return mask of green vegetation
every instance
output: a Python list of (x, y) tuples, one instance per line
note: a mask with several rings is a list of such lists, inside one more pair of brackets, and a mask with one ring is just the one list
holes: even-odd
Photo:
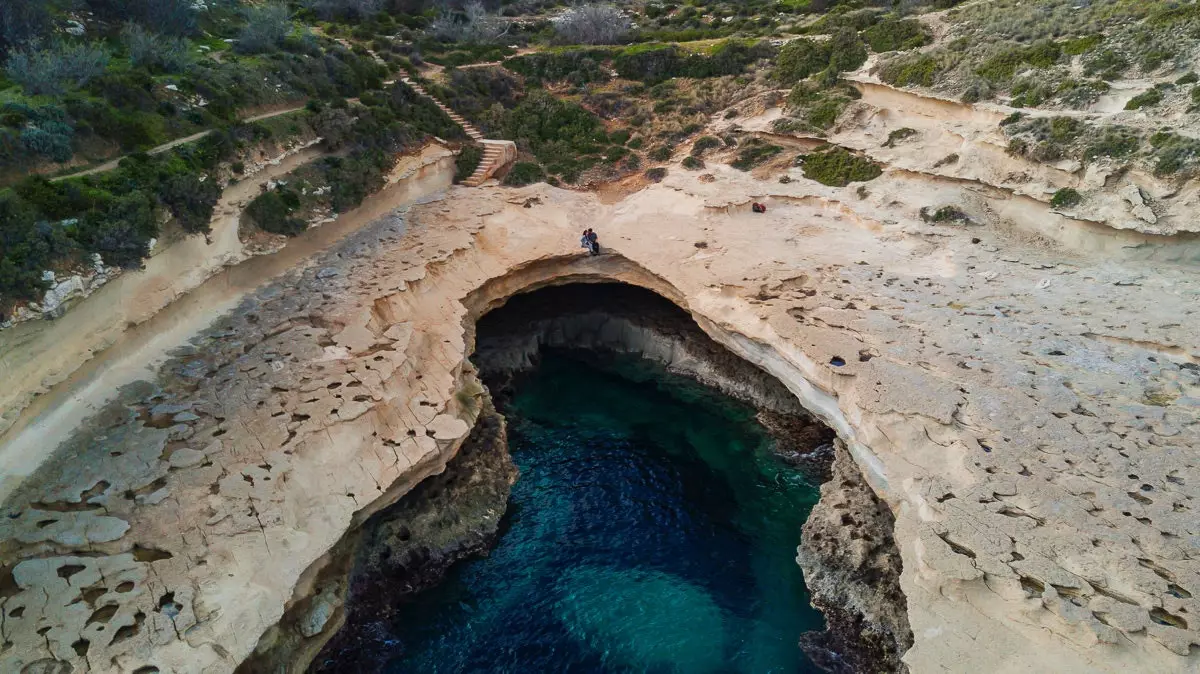
[(1200, 141), (1164, 130), (1152, 134), (1149, 141), (1155, 161), (1154, 170), (1155, 174), (1161, 177), (1176, 176), (1187, 178), (1195, 176), (1200, 165)]
[(952, 205), (946, 205), (931, 211), (927, 206), (920, 209), (920, 217), (926, 222), (939, 224), (946, 223), (969, 224), (972, 219), (961, 209)]
[(741, 146), (735, 159), (729, 165), (737, 170), (748, 171), (782, 152), (782, 147), (767, 142), (757, 138), (752, 137)]
[(480, 144), (473, 143), (463, 147), (455, 159), (455, 164), (456, 168), (454, 182), (459, 183), (472, 175), (477, 168), (482, 159), (484, 150)]
[(721, 140), (713, 136), (703, 136), (694, 141), (691, 151), (691, 155), (697, 157), (703, 156), (706, 151), (721, 146)]
[(1083, 199), (1081, 194), (1076, 190), (1072, 188), (1062, 188), (1055, 192), (1051, 199), (1050, 204), (1053, 208), (1069, 208), (1077, 205), (1081, 203)]
[(644, 174), (646, 178), (655, 183), (660, 182), (666, 177), (668, 170), (664, 167), (654, 167), (646, 170)]
[(517, 162), (505, 177), (503, 184), (510, 186), (522, 186), (543, 181), (547, 178), (541, 167), (537, 162)]
[(861, 35), (873, 51), (879, 53), (891, 51), (912, 49), (923, 46), (929, 42), (929, 36), (918, 20), (909, 18), (903, 19), (888, 19), (880, 22), (862, 31)]
[(653, 43), (635, 45), (616, 52), (612, 59), (612, 66), (621, 77), (651, 83), (660, 82), (674, 77), (705, 78), (741, 74), (751, 62), (774, 56), (774, 49), (766, 42), (750, 42), (739, 40), (726, 40), (719, 43), (706, 53), (687, 52), (676, 45)]
[(820, 133), (830, 128), (834, 124), (848, 104), (861, 96), (857, 90), (845, 84), (837, 84), (830, 86), (823, 86), (821, 82), (803, 81), (794, 86), (787, 99), (788, 110), (800, 123), (786, 130), (780, 129), (780, 132), (805, 131)]
[(1156, 105), (1162, 101), (1164, 96), (1162, 87), (1154, 87), (1131, 98), (1124, 107), (1125, 110), (1135, 110)]
[(852, 29), (841, 29), (834, 33), (829, 40), (820, 42), (803, 38), (792, 40), (781, 48), (776, 63), (775, 76), (782, 84), (794, 84), (815, 74), (828, 70), (834, 73), (855, 70), (867, 60), (867, 51), (863, 42)]
[(932, 87), (938, 74), (942, 69), (937, 59), (925, 54), (909, 54), (888, 61), (882, 65), (879, 75), (883, 81), (896, 86), (917, 86)]
[(883, 143), (882, 147), (893, 147), (899, 142), (918, 134), (917, 130), (907, 127), (903, 127), (890, 132), (887, 140)]
[(1027, 47), (1015, 46), (1006, 46), (999, 49), (976, 69), (976, 73), (988, 80), (995, 83), (1008, 81), (1012, 78), (1018, 67), (1025, 66), (1036, 68), (1047, 68), (1055, 64), (1062, 56), (1062, 47), (1053, 41), (1043, 40)]
[(870, 160), (852, 153), (842, 148), (838, 147), (823, 151), (807, 154), (802, 157), (802, 166), (805, 177), (829, 186), (842, 187), (854, 182), (863, 182), (872, 180), (882, 174), (882, 170), (878, 165)]
[(682, 160), (681, 165), (684, 168), (690, 170), (700, 170), (705, 168), (705, 164), (704, 161), (693, 155), (689, 155)]
[(295, 236), (307, 229), (307, 222), (292, 215), (300, 206), (300, 198), (297, 191), (284, 187), (264, 192), (253, 199), (247, 206), (245, 214), (259, 228), (270, 233), (291, 236)]

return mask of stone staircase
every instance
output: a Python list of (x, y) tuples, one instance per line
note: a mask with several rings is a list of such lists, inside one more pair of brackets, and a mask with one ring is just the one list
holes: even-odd
[(452, 120), (463, 129), (467, 136), (484, 147), (484, 153), (479, 164), (472, 175), (463, 181), (463, 185), (473, 187), (481, 185), (495, 173), (509, 163), (515, 160), (517, 154), (515, 144), (511, 141), (485, 139), (482, 133), (471, 123), (425, 90), (423, 86), (407, 77), (401, 80), (420, 95), (430, 100)]
[(431, 101), (465, 131), (468, 136), (475, 142), (480, 142), (484, 140), (483, 134), (473, 125), (438, 99), (430, 94), (418, 83), (405, 76), (402, 81), (420, 95), (426, 97)]

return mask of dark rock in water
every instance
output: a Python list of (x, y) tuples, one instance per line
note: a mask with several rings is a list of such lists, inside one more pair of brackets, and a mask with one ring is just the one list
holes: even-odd
[(863, 478), (850, 453), (839, 439), (836, 446), (831, 479), (821, 486), (821, 497), (804, 526), (797, 560), (802, 568), (814, 605), (824, 613), (828, 627), (825, 632), (809, 632), (801, 636), (801, 646), (815, 663), (834, 674), (866, 672), (904, 672), (908, 669), (899, 659), (912, 646), (913, 636), (908, 621), (906, 599), (899, 585), (902, 562), (893, 534), (894, 518), (886, 503), (881, 502)]
[(485, 554), (495, 544), (501, 519), (518, 472), (508, 452), (504, 420), (487, 400), (470, 436), (445, 471), (423, 481), (397, 503), (373, 517), (364, 527), (351, 573), (345, 624), (314, 660), (310, 672), (378, 671), (384, 662), (398, 654), (399, 645), (389, 638), (386, 624), (398, 605), (413, 595), (438, 584), (453, 564), (472, 555)]
[(756, 419), (767, 431), (775, 442), (774, 453), (788, 464), (798, 469), (814, 484), (823, 484), (830, 479), (834, 453), (835, 432), (827, 426), (806, 415), (789, 414), (766, 410), (759, 410)]

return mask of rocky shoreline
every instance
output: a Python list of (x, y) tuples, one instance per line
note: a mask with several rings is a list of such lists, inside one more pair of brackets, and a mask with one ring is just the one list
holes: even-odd
[(480, 411), (470, 435), (442, 472), (423, 480), (394, 504), (376, 514), (348, 536), (331, 552), (329, 563), (314, 585), (315, 595), (297, 603), (238, 671), (244, 672), (307, 671), (313, 672), (378, 671), (384, 662), (400, 653), (385, 640), (386, 624), (403, 601), (440, 583), (449, 569), (460, 560), (486, 553), (496, 543), (510, 490), (518, 475), (508, 451), (505, 420), (495, 409), (486, 390), (478, 394)]
[(503, 396), (520, 373), (534, 367), (542, 347), (583, 349), (589, 352), (635, 354), (756, 408), (758, 421), (773, 439), (776, 454), (821, 485), (821, 499), (805, 524), (797, 556), (815, 605), (826, 617), (827, 630), (802, 634), (799, 645), (817, 665), (834, 674), (908, 670), (899, 659), (912, 644), (905, 597), (900, 587), (901, 559), (893, 534), (895, 523), (888, 506), (876, 496), (836, 434), (805, 411), (779, 381), (714, 342), (677, 305), (638, 287), (610, 284), (551, 287), (515, 298), (479, 322), (474, 360), (491, 388)]

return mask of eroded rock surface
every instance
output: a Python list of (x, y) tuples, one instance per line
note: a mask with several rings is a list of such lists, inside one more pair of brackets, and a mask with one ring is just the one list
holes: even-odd
[(821, 486), (821, 497), (805, 525), (797, 559), (803, 570), (806, 583), (814, 603), (826, 617), (827, 631), (802, 635), (801, 644), (812, 660), (832, 672), (900, 672), (908, 670), (900, 659), (913, 642), (905, 598), (900, 587), (901, 557), (893, 536), (894, 518), (886, 503), (882, 502), (866, 482), (841, 441), (836, 446), (830, 480)]
[[(902, 658), (911, 671), (1190, 671), (1200, 665), (1200, 569), (1196, 562), (1200, 371), (1197, 341), (1200, 288), (1192, 268), (1115, 259), (1012, 235), (985, 211), (974, 225), (924, 224), (896, 176), (870, 186), (868, 197), (804, 181), (797, 168), (786, 186), (713, 165), (705, 182), (675, 175), (610, 207), (592, 197), (544, 187), (452, 191), (445, 200), (415, 209), (405, 237), (385, 223), (305, 271), (268, 286), (136, 390), (80, 428), (71, 443), (6, 501), (0, 531), (0, 608), (4, 615), (0, 671), (56, 660), (78, 671), (231, 671), (289, 607), (313, 597), (320, 566), (343, 535), (446, 464), (474, 421), (458, 400), (475, 317), (515, 292), (549, 283), (610, 279), (648, 287), (686, 309), (715, 341), (770, 373), (840, 435), (864, 479), (892, 512), (914, 645)], [(583, 258), (575, 247), (581, 227), (595, 226), (609, 255)], [(152, 422), (152, 408), (187, 403), (186, 417)], [(770, 189), (769, 214), (751, 214), (748, 202)]]

